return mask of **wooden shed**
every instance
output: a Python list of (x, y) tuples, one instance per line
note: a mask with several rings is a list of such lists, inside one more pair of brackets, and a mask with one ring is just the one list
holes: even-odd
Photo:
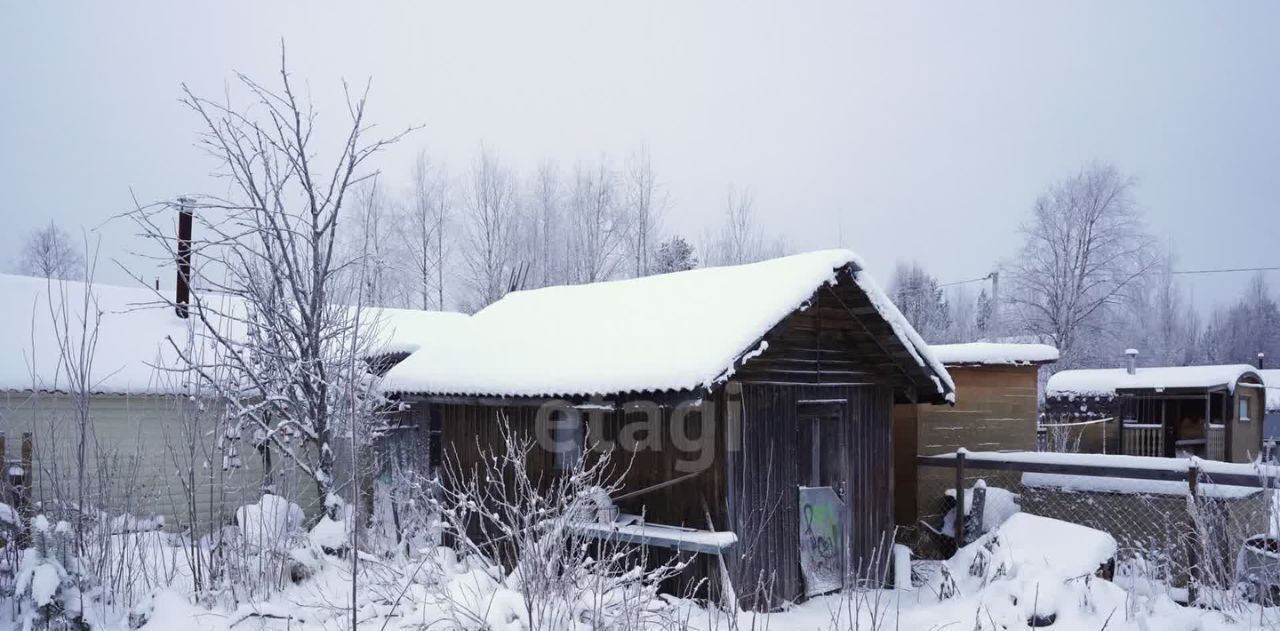
[(1172, 367), (1135, 367), (1136, 351), (1131, 351), (1127, 368), (1067, 370), (1056, 373), (1047, 381), (1045, 406), (1046, 417), (1055, 423), (1090, 420), (1102, 421), (1104, 439), (1080, 444), (1081, 451), (1160, 457), (1179, 457), (1187, 455), (1228, 462), (1248, 462), (1261, 455), (1263, 444), (1263, 423), (1266, 391), (1259, 371), (1249, 364)]
[(916, 467), (916, 456), (952, 453), (961, 448), (976, 451), (1036, 450), (1040, 367), (1058, 360), (1058, 349), (1044, 344), (978, 342), (930, 346), (936, 358), (944, 364), (956, 386), (955, 406), (897, 405), (894, 412), (895, 468), (895, 511), (899, 526), (910, 527), (922, 516), (940, 513), (941, 493), (955, 484), (942, 469)]
[[(550, 413), (568, 419), (574, 433), (625, 445), (615, 439), (645, 417), (637, 410), (660, 409), (661, 437), (632, 452), (622, 483), (619, 521), (611, 526), (616, 537), (627, 519), (631, 541), (700, 555), (691, 570), (718, 591), (721, 560), (740, 604), (753, 609), (770, 609), (839, 587), (850, 574), (877, 574), (886, 567), (893, 536), (892, 411), (894, 403), (944, 403), (952, 397), (951, 377), (850, 252), (840, 250), (809, 253), (741, 266), (701, 269), (630, 280), (524, 291), (511, 294), (471, 317), (467, 331), (426, 345), (387, 373), (382, 388), (409, 403), (409, 414), (439, 459), (455, 459), (464, 467), (476, 464), (480, 451), (499, 445), (501, 421), (526, 430)], [(561, 453), (540, 447), (531, 466), (547, 477), (564, 473)], [(816, 558), (825, 568), (838, 567), (834, 584), (811, 563)]]

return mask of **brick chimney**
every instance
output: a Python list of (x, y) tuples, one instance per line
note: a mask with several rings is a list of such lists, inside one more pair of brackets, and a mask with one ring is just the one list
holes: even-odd
[(190, 290), (192, 225), (193, 218), (192, 211), (193, 199), (181, 197), (177, 201), (179, 210), (177, 244), (177, 275), (175, 287), (175, 311), (177, 316), (186, 319), (189, 314)]
[(1128, 374), (1132, 375), (1136, 374), (1137, 367), (1136, 366), (1136, 362), (1139, 352), (1137, 349), (1129, 348), (1131, 349), (1126, 349), (1124, 353), (1126, 357), (1126, 370)]

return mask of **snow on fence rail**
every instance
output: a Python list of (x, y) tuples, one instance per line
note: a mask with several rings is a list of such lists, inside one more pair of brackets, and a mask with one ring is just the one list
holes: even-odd
[[(1112, 455), (1029, 452), (959, 452), (918, 458), (920, 522), (924, 527), (917, 553), (946, 555), (956, 541), (969, 541), (998, 525), (999, 519), (1020, 511), (1072, 522), (1109, 532), (1120, 544), (1118, 579), (1165, 585), (1176, 598), (1195, 600), (1204, 586), (1217, 589), (1233, 584), (1236, 559), (1245, 540), (1260, 535), (1280, 538), (1280, 511), (1277, 507), (1280, 466), (1226, 463), (1192, 458), (1164, 458)], [(999, 513), (994, 520), (978, 506), (990, 511), (994, 501)], [(956, 506), (964, 506), (965, 519), (956, 519)], [(1012, 502), (1012, 510), (1002, 506)]]

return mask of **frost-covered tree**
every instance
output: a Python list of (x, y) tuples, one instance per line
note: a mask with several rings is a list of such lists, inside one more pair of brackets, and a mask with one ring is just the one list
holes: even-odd
[(980, 292), (976, 300), (975, 311), (975, 326), (976, 332), (979, 337), (986, 337), (990, 332), (989, 330), (992, 324), (993, 306), (992, 300), (984, 287)]
[(1200, 360), (1200, 318), (1184, 289), (1178, 284), (1172, 270), (1172, 257), (1166, 257), (1152, 273), (1136, 284), (1124, 309), (1109, 328), (1117, 332), (1117, 339), (1112, 345), (1112, 356), (1119, 357), (1124, 348), (1136, 348), (1140, 350), (1139, 361), (1145, 365), (1166, 366), (1181, 366), (1194, 364)]
[(624, 261), (628, 226), (618, 186), (617, 175), (604, 159), (593, 165), (580, 164), (575, 170), (569, 201), (570, 223), (568, 230), (569, 269), (571, 282), (584, 283), (595, 282), (613, 278)]
[(731, 187), (726, 196), (723, 219), (717, 231), (713, 233), (704, 250), (708, 263), (715, 265), (736, 265), (754, 262), (783, 255), (786, 249), (785, 244), (779, 239), (771, 241), (766, 238), (759, 225), (755, 210), (754, 197), (749, 190), (738, 190)]
[(515, 242), (519, 219), (519, 209), (516, 191), (515, 175), (500, 162), (496, 154), (483, 146), (472, 167), (468, 185), (465, 218), (467, 245), (464, 256), (466, 282), (471, 288), (470, 307), (477, 310), (497, 300), (507, 293), (517, 263)]
[(698, 259), (693, 247), (682, 237), (677, 235), (666, 240), (659, 246), (655, 255), (651, 269), (651, 273), (658, 274), (689, 270), (698, 267)]
[(448, 235), (451, 228), (452, 205), (450, 183), (445, 166), (433, 161), (423, 150), (418, 153), (412, 172), (411, 186), (399, 234), (405, 253), (412, 287), (410, 305), (424, 309), (436, 308), (443, 310), (445, 306), (445, 276), (451, 240)]
[(73, 244), (68, 234), (51, 220), (47, 225), (32, 232), (26, 239), (22, 247), (21, 257), (18, 263), (18, 271), (23, 274), (54, 279), (77, 280), (82, 278), (84, 269), (84, 259), (80, 252)]
[[(376, 402), (364, 366), (372, 327), (360, 305), (362, 276), (346, 271), (361, 262), (346, 257), (338, 236), (348, 222), (359, 221), (355, 188), (375, 175), (369, 164), (379, 151), (405, 134), (369, 141), (365, 110), (367, 91), (348, 95), (349, 121), (337, 136), (319, 133), (313, 108), (298, 97), (282, 55), (280, 83), (274, 90), (242, 74), (237, 83), (249, 98), (243, 108), (201, 97), (184, 86), (184, 102), (205, 125), (197, 144), (215, 159), (228, 184), (224, 195), (196, 196), (188, 205), (195, 210), (196, 236), (190, 254), (201, 291), (192, 292), (186, 313), (197, 322), (201, 354), (175, 341), (175, 348), (199, 379), (198, 388), (218, 396), (226, 405), (230, 434), (253, 434), (258, 443), (287, 458), (313, 480), (331, 518), (337, 518), (340, 502), (335, 489), (333, 441), (341, 434), (366, 435)], [(166, 203), (135, 210), (134, 218), (152, 242), (163, 249), (162, 260), (173, 262), (180, 252), (172, 236), (172, 208)], [(335, 145), (323, 146), (321, 138), (338, 138)]]
[(541, 287), (567, 283), (567, 250), (563, 192), (561, 186), (559, 169), (555, 163), (546, 161), (540, 164), (531, 185), (526, 204), (525, 228), (522, 240), (523, 257), (531, 263), (527, 287)]
[(630, 229), (629, 247), (634, 265), (633, 273), (637, 278), (652, 273), (655, 245), (659, 237), (661, 218), (667, 202), (652, 165), (648, 151), (645, 147), (631, 157), (626, 164), (625, 200)]
[(1204, 333), (1203, 340), (1204, 359), (1213, 363), (1255, 363), (1258, 351), (1272, 358), (1280, 357), (1280, 308), (1272, 294), (1265, 276), (1260, 273), (1252, 278), (1239, 300), (1231, 306), (1216, 309)]
[(896, 305), (906, 318), (926, 341), (936, 342), (945, 335), (951, 326), (951, 316), (948, 304), (936, 278), (923, 269), (918, 263), (899, 263), (890, 285), (890, 293)]
[(1154, 268), (1153, 244), (1132, 195), (1134, 182), (1111, 165), (1095, 164), (1049, 188), (1035, 203), (1031, 219), (1021, 227), (1024, 242), (1010, 268), (1011, 288), (1009, 302), (1022, 330), (1055, 345), (1063, 355), (1062, 368), (1099, 359), (1107, 350), (1099, 344), (1108, 334), (1108, 322), (1113, 310), (1128, 299), (1137, 282)]

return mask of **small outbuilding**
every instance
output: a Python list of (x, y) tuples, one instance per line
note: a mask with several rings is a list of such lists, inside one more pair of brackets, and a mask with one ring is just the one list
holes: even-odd
[(1127, 368), (1069, 370), (1056, 373), (1049, 379), (1046, 389), (1046, 417), (1053, 423), (1100, 421), (1106, 439), (1081, 445), (1082, 451), (1142, 456), (1179, 457), (1188, 455), (1228, 462), (1248, 462), (1261, 455), (1263, 444), (1263, 418), (1266, 399), (1262, 376), (1256, 368), (1247, 364), (1140, 368), (1135, 365), (1137, 352), (1130, 350)]
[[(581, 527), (585, 537), (622, 538), (655, 551), (697, 555), (680, 581), (736, 596), (745, 608), (771, 609), (840, 587), (848, 575), (883, 576), (894, 534), (892, 417), (894, 403), (947, 403), (955, 390), (948, 373), (851, 252), (838, 250), (808, 253), (747, 265), (701, 269), (636, 279), (514, 292), (475, 314), (455, 336), (430, 342), (387, 373), (382, 389), (400, 398), (429, 445), (436, 469), (446, 459), (463, 471), (483, 468), (484, 453), (502, 449), (504, 431), (533, 432), (549, 418), (557, 424), (557, 444), (538, 443), (528, 458), (532, 477), (545, 479), (571, 472), (580, 449), (590, 453), (606, 442), (627, 465), (613, 499), (618, 519)], [(626, 439), (640, 422), (651, 429), (643, 445)]]
[[(0, 460), (20, 465), (31, 501), (52, 503), (80, 498), (77, 482), (78, 445), (82, 420), (88, 442), (85, 469), (90, 488), (84, 500), (104, 511), (128, 511), (144, 518), (161, 517), (171, 530), (217, 528), (233, 519), (238, 506), (257, 503), (268, 481), (263, 456), (254, 448), (251, 430), (245, 436), (227, 435), (224, 405), (202, 388), (177, 351), (208, 360), (211, 344), (198, 318), (181, 318), (150, 289), (0, 274), (0, 398)], [(444, 335), (468, 316), (454, 313), (368, 308), (365, 316), (377, 337), (371, 348), (373, 365), (384, 369), (417, 348), (423, 339)], [(274, 490), (312, 513), (319, 511), (314, 486), (285, 459), (276, 457), (270, 483)], [(229, 321), (220, 333), (238, 339), (244, 327)]]
[(916, 467), (916, 456), (952, 453), (962, 448), (974, 451), (1032, 451), (1036, 450), (1040, 368), (1059, 359), (1058, 349), (1044, 344), (978, 342), (929, 346), (936, 358), (943, 363), (956, 384), (957, 399), (954, 406), (899, 405), (895, 407), (895, 509), (899, 525), (908, 528), (924, 515), (941, 515), (945, 501), (941, 491), (955, 486), (942, 469)]

